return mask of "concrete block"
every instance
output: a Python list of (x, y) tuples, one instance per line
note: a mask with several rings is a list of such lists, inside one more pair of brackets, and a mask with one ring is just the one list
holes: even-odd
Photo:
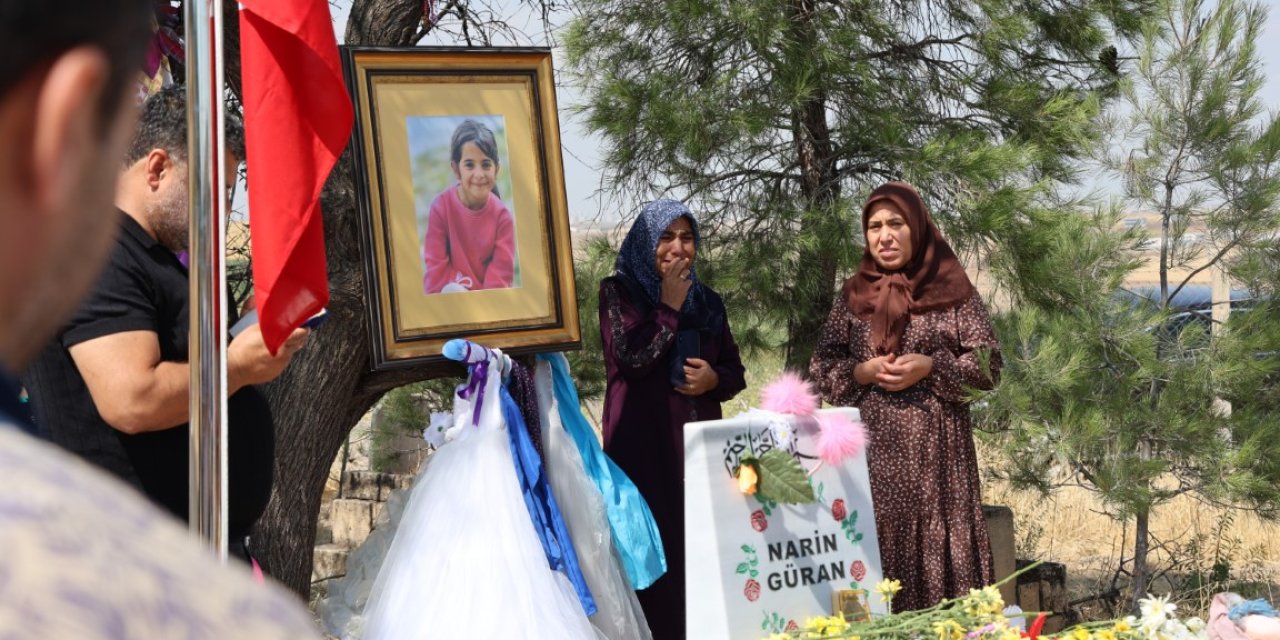
[(397, 480), (400, 474), (392, 473), (381, 473), (379, 480), (379, 493), (378, 500), (384, 502), (389, 499), (390, 495), (397, 488)]
[(317, 526), (315, 545), (319, 546), (333, 543), (333, 536), (332, 527), (327, 521)]
[(1040, 597), (1042, 604), (1047, 611), (1061, 612), (1066, 610), (1067, 601), (1065, 587), (1060, 583), (1056, 584), (1047, 580), (1040, 580), (1039, 585)]
[(1017, 604), (1023, 611), (1032, 612), (1037, 612), (1042, 611), (1039, 593), (1039, 587), (1038, 583), (1030, 583), (1017, 585)]
[(354, 499), (375, 501), (380, 499), (381, 484), (383, 474), (370, 471), (355, 470), (357, 471), (348, 471), (345, 475), (342, 495), (344, 499)]
[(333, 542), (345, 548), (350, 549), (357, 546), (367, 538), (372, 529), (372, 502), (367, 500), (345, 499), (336, 499), (331, 504), (331, 521)]
[[(986, 520), (993, 561), (994, 580), (998, 582), (1011, 575), (1016, 571), (1017, 565), (1015, 553), (1015, 531), (1013, 513), (1010, 508), (1003, 506), (982, 505)], [(1017, 585), (1010, 581), (1000, 587), (1001, 596), (1005, 603), (1015, 603)]]
[(1042, 628), (1042, 634), (1053, 634), (1062, 631), (1066, 626), (1067, 619), (1065, 615), (1058, 614), (1049, 616), (1046, 618), (1044, 626)]
[(313, 565), (312, 582), (327, 580), (345, 575), (348, 550), (336, 545), (329, 544), (316, 547), (313, 556)]

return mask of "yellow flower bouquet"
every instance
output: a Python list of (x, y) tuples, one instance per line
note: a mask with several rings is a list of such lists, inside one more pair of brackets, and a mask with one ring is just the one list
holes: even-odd
[[(1205, 623), (1198, 618), (1179, 619), (1174, 614), (1176, 607), (1166, 598), (1148, 597), (1140, 601), (1141, 616), (1109, 621), (1083, 623), (1053, 634), (1041, 634), (1046, 614), (1034, 612), (1007, 614), (1005, 604), (995, 585), (972, 590), (965, 596), (947, 600), (927, 609), (875, 616), (865, 621), (848, 621), (839, 616), (809, 618), (802, 628), (767, 636), (765, 640), (807, 640), (831, 638), (858, 640), (887, 639), (918, 640), (1018, 640), (1022, 638), (1055, 640), (1208, 640)], [(899, 581), (885, 579), (874, 588), (888, 607), (901, 587)], [(1027, 620), (1032, 621), (1028, 629), (1024, 626)]]

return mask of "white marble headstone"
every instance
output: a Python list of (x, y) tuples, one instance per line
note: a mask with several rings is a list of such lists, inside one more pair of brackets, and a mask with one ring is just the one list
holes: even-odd
[[(824, 465), (809, 477), (818, 501), (803, 505), (777, 504), (741, 493), (733, 473), (743, 455), (781, 446), (798, 458), (806, 469), (817, 467), (816, 420), (754, 411), (729, 419), (690, 423), (685, 426), (685, 519), (687, 609), (687, 637), (703, 640), (760, 638), (802, 623), (809, 617), (831, 615), (833, 592), (865, 588), (869, 593), (882, 578), (865, 451), (836, 467)], [(779, 443), (778, 429), (769, 426), (781, 420), (792, 429), (792, 443)], [(887, 612), (874, 592), (867, 599), (873, 613)], [(857, 409), (839, 408), (819, 411), (842, 413), (856, 421)]]

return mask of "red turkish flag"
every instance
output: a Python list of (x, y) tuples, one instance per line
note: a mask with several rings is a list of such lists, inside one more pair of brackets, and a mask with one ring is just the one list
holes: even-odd
[(327, 304), (329, 297), (324, 239), (319, 194), (328, 175), (349, 140), (353, 117), (352, 108), (344, 83), (327, 0), (241, 0), (240, 10), (243, 105), (246, 134), (246, 161), (250, 177), (249, 197), (255, 301), (266, 346), (274, 353), (291, 332)]

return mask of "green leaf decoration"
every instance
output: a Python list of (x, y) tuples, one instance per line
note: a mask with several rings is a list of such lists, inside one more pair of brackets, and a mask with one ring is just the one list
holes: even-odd
[(813, 488), (800, 463), (791, 455), (779, 449), (771, 449), (760, 456), (757, 468), (759, 475), (759, 492), (766, 495), (771, 500), (782, 503), (797, 504), (807, 504), (816, 501)]
[(748, 572), (750, 568), (747, 563), (741, 563), (737, 566), (736, 573), (739, 574), (744, 574)]

